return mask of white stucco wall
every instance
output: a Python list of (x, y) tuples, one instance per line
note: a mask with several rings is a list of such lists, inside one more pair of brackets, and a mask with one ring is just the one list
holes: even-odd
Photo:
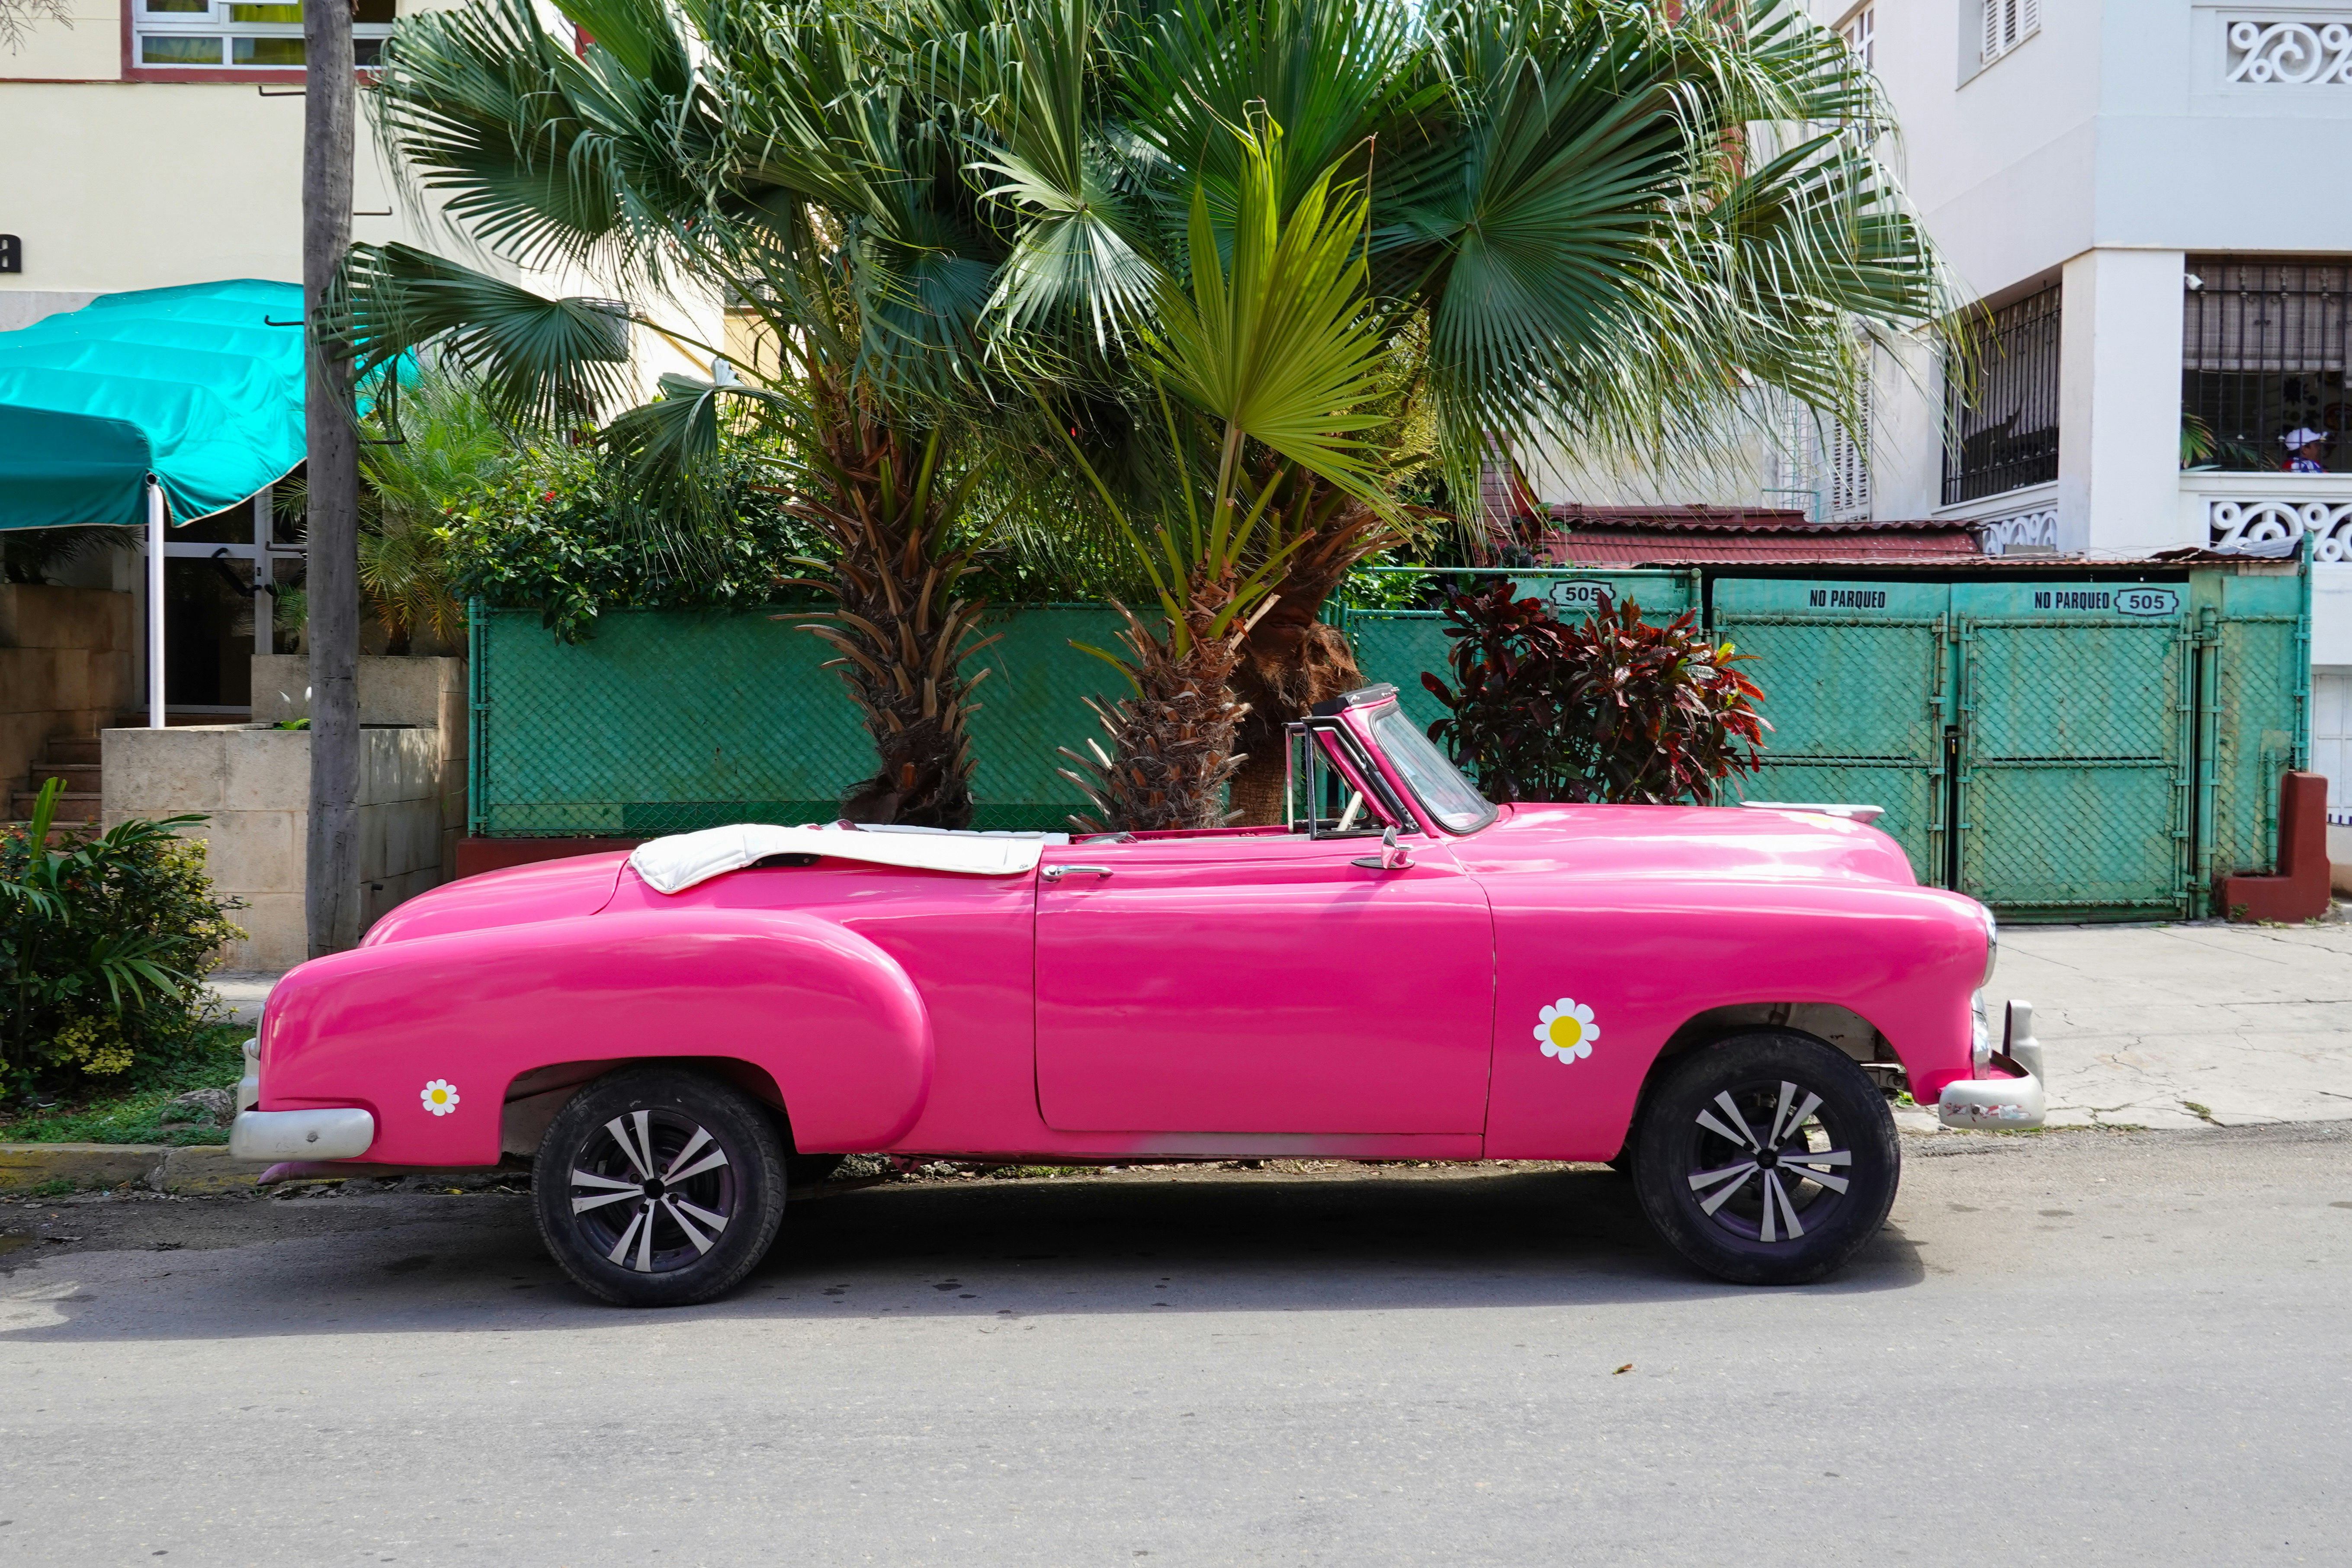
[[(2059, 477), (2056, 485), (1941, 508), (1939, 373), (1894, 384), (1882, 373), (1875, 399), (1874, 514), (1887, 519), (1936, 511), (1975, 519), (2054, 509), (2061, 549), (2118, 556), (2205, 542), (2204, 493), (2178, 472), (2182, 300), (2186, 256), (2196, 252), (2352, 256), (2352, 203), (2338, 199), (2352, 140), (2352, 87), (2230, 82), (2227, 25), (2236, 20), (2352, 24), (2352, 0), (2228, 6), (2184, 0), (2043, 0), (2042, 29), (1989, 65), (1977, 60), (1983, 0), (1873, 0), (1874, 66), (1903, 126), (1887, 153), (1965, 295), (2001, 301), (2054, 280), (2063, 284)], [(2352, 500), (2352, 483), (2337, 478), (2290, 479), (2313, 494)], [(1815, 0), (1816, 19), (1841, 26), (1862, 6)], [(2242, 488), (2267, 498), (2282, 476), (2255, 475)]]
[[(0, 56), (0, 229), (24, 240), (24, 271), (0, 278), (0, 331), (20, 327), (55, 310), (76, 309), (98, 293), (238, 278), (300, 281), (300, 187), (304, 105), (296, 71), (265, 98), (255, 82), (121, 81), (121, 9), (96, 0), (74, 0), (74, 26), (37, 18), (21, 52)], [(586, 279), (533, 274), (467, 252), (441, 225), (437, 204), (417, 202), (403, 186), (376, 140), (362, 94), (354, 167), (352, 236), (361, 243), (405, 242), (500, 272), (544, 292), (609, 293)], [(715, 298), (633, 301), (656, 318), (706, 343), (719, 342), (722, 314)], [(656, 333), (635, 332), (645, 388), (665, 371), (708, 369)], [(403, 0), (402, 15), (434, 7), (430, 0)]]

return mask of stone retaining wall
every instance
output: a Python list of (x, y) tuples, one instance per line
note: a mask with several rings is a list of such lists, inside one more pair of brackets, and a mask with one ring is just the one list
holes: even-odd
[[(307, 690), (295, 680), (308, 664), (297, 656), (256, 657), (254, 723), (104, 731), (104, 821), (200, 812), (210, 820), (189, 836), (205, 840), (215, 889), (251, 906), (236, 916), (249, 938), (230, 947), (222, 966), (229, 970), (284, 971), (308, 957), (304, 891), (310, 781), (310, 731), (275, 728), (275, 721), (307, 716)], [(362, 750), (359, 801), (361, 904), (363, 927), (394, 906), (446, 880), (465, 821), (465, 679), (463, 660), (368, 658), (361, 659)]]

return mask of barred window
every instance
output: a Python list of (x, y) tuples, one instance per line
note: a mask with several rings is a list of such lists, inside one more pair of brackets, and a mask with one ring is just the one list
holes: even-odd
[(2055, 285), (1987, 314), (1979, 312), (1969, 324), (1967, 352), (1954, 354), (1948, 363), (1943, 500), (1948, 506), (2056, 479), (2058, 471), (2061, 289)]
[[(301, 4), (298, 3), (247, 3), (244, 0), (127, 0), (131, 6), (136, 64), (145, 68), (300, 70), (305, 64)], [(357, 0), (352, 28), (355, 64), (362, 67), (375, 65), (394, 18), (395, 0)]]
[(2239, 471), (2280, 471), (2302, 457), (2331, 472), (2352, 471), (2352, 399), (2347, 395), (2347, 369), (2352, 345), (2352, 259), (2279, 261), (2248, 257), (2193, 256), (2189, 258), (2184, 315), (2182, 458), (2186, 466)]

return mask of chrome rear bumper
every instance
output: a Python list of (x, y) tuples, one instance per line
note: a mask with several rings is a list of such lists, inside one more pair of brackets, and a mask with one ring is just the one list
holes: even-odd
[(365, 1154), (373, 1142), (374, 1121), (371, 1111), (357, 1108), (330, 1108), (283, 1111), (244, 1110), (236, 1116), (231, 1127), (230, 1150), (232, 1159), (266, 1162), (352, 1159)]

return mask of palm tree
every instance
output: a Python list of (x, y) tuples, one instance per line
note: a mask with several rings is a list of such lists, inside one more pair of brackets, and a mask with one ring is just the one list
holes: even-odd
[(981, 607), (957, 596), (967, 559), (952, 543), (962, 500), (988, 465), (987, 424), (964, 417), (964, 404), (988, 396), (976, 330), (1002, 240), (979, 222), (951, 132), (877, 71), (867, 12), (829, 0), (711, 0), (678, 8), (656, 0), (596, 0), (566, 8), (595, 43), (578, 51), (544, 27), (527, 0), (478, 0), (404, 22), (387, 49), (374, 100), (384, 137), (476, 238), (512, 266), (579, 269), (623, 291), (656, 297), (675, 287), (722, 295), (753, 311), (783, 363), (766, 373), (624, 303), (545, 295), (407, 246), (357, 247), (349, 271), (346, 325), (368, 368), (425, 342), (451, 368), (478, 378), (506, 413), (577, 426), (625, 395), (625, 320), (650, 326), (711, 360), (714, 379), (664, 376), (659, 399), (620, 415), (602, 434), (619, 459), (677, 502), (648, 548), (696, 553), (696, 474), (717, 449), (723, 407), (775, 427), (798, 457), (797, 509), (830, 538), (832, 559), (809, 563), (837, 605), (807, 627), (830, 643), (878, 751), (876, 774), (844, 795), (852, 817), (957, 827), (971, 816), (965, 678)]
[[(1281, 129), (1264, 119), (1234, 135), (1244, 153), (1232, 226), (1222, 233), (1211, 218), (1206, 182), (1195, 182), (1187, 228), (1188, 286), (1167, 275), (1145, 276), (1154, 300), (1140, 361), (1159, 401), (1182, 516), (1162, 516), (1148, 542), (1073, 438), (1068, 451), (1141, 552), (1167, 623), (1164, 637), (1119, 605), (1132, 663), (1103, 653), (1129, 675), (1135, 696), (1097, 711), (1114, 745), (1067, 775), (1086, 788), (1107, 828), (1197, 828), (1225, 821), (1224, 788), (1239, 762), (1232, 744), (1243, 710), (1230, 689), (1250, 626), (1271, 606), (1272, 582), (1306, 534), (1278, 503), (1308, 475), (1367, 507), (1386, 510), (1356, 434), (1374, 421), (1358, 409), (1375, 393), (1381, 344), (1367, 306), (1361, 191), (1332, 188), (1336, 169), (1327, 168), (1288, 204)], [(1180, 421), (1163, 395), (1169, 389), (1206, 419)]]
[[(1372, 0), (1178, 0), (1137, 20), (1100, 0), (1035, 0), (1010, 6), (1008, 33), (1039, 35), (1058, 113), (1036, 113), (1013, 94), (984, 100), (996, 200), (1021, 216), (993, 324), (1108, 338), (1147, 331), (1157, 296), (1135, 281), (1184, 192), (1200, 184), (1221, 215), (1232, 212), (1242, 158), (1220, 128), (1261, 113), (1284, 128), (1296, 186), (1335, 163), (1363, 180), (1373, 303), (1397, 353), (1398, 422), (1426, 420), (1451, 494), (1475, 497), (1479, 466), (1494, 452), (1546, 441), (1634, 468), (1695, 468), (1724, 449), (1760, 384), (1852, 423), (1869, 345), (1939, 318), (1947, 297), (1937, 259), (1873, 149), (1892, 121), (1872, 78), (1792, 0), (1690, 0), (1675, 18), (1635, 0), (1459, 1), (1424, 12)], [(1288, 477), (1297, 527), (1235, 673), (1250, 714), (1234, 798), (1263, 821), (1280, 790), (1279, 726), (1360, 678), (1344, 638), (1318, 620), (1321, 605), (1354, 563), (1397, 543), (1400, 519), (1307, 468)]]
[[(1409, 7), (1374, 0), (565, 0), (593, 44), (577, 56), (520, 0), (477, 0), (402, 23), (375, 98), (387, 138), (477, 237), (517, 263), (571, 266), (648, 294), (677, 279), (722, 289), (761, 312), (792, 367), (726, 384), (678, 380), (606, 434), (647, 475), (684, 476), (716, 442), (722, 402), (750, 407), (794, 437), (816, 517), (835, 532), (836, 614), (824, 624), (886, 760), (857, 798), (908, 820), (955, 822), (968, 766), (960, 669), (975, 609), (955, 600), (957, 515), (995, 453), (1067, 439), (1099, 525), (1177, 562), (1157, 584), (1173, 658), (1200, 581), (1213, 582), (1210, 644), (1243, 627), (1229, 683), (1250, 707), (1235, 797), (1261, 814), (1279, 773), (1278, 725), (1359, 675), (1345, 643), (1317, 614), (1349, 566), (1395, 542), (1404, 514), (1381, 493), (1376, 456), (1293, 453), (1183, 388), (1166, 353), (1208, 275), (1192, 238), (1204, 217), (1221, 257), (1233, 247), (1255, 166), (1243, 127), (1278, 125), (1284, 150), (1270, 209), (1278, 228), (1312, 190), (1360, 201), (1364, 283), (1351, 326), (1387, 346), (1377, 376), (1324, 416), (1386, 409), (1387, 428), (1350, 427), (1376, 450), (1407, 424), (1423, 427), (1452, 494), (1473, 495), (1482, 460), (1538, 440), (1651, 469), (1706, 461), (1764, 386), (1852, 421), (1868, 344), (1939, 318), (1945, 296), (1937, 258), (1874, 149), (1891, 122), (1872, 78), (1793, 0), (1687, 0), (1675, 17), (1638, 0), (1549, 0)], [(574, 420), (616, 395), (610, 305), (540, 297), (424, 254), (384, 247), (355, 265), (354, 331), (378, 353), (433, 335), (520, 405)], [(1199, 416), (1234, 445), (1211, 484), (1186, 464)], [(1153, 490), (1213, 499), (1205, 533), (1157, 510)], [(1240, 547), (1215, 527), (1244, 497), (1265, 519)], [(1159, 773), (1202, 788), (1233, 759), (1202, 755)], [(1182, 726), (1128, 725), (1122, 745), (1160, 746)], [(1187, 418), (1158, 414), (1170, 388)]]

